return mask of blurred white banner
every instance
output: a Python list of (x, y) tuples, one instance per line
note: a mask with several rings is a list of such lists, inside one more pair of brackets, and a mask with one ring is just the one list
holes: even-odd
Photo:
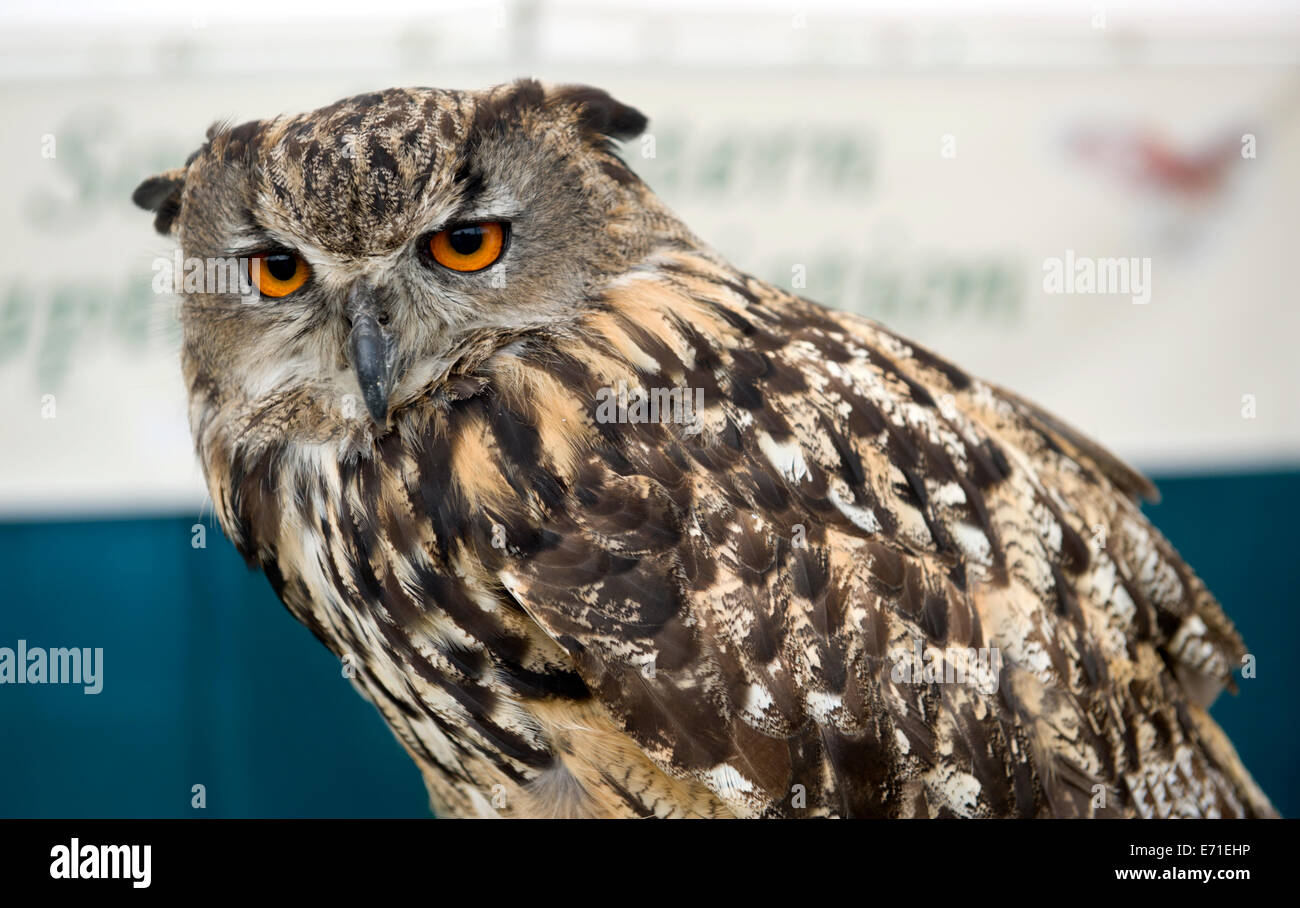
[[(215, 119), (243, 120), (311, 109), (356, 92), (402, 84), (476, 88), (522, 75), (599, 85), (651, 117), (649, 134), (625, 147), (629, 162), (697, 232), (743, 268), (821, 302), (862, 312), (1047, 406), (1145, 469), (1234, 469), (1300, 462), (1294, 242), (1300, 237), (1300, 86), (1292, 18), (1234, 25), (1287, 65), (1127, 65), (1123, 61), (1186, 57), (1185, 37), (1097, 29), (1087, 20), (929, 27), (906, 20), (799, 18), (787, 4), (763, 15), (701, 14), (683, 29), (679, 10), (649, 31), (594, 13), (556, 16), (533, 4), (479, 5), (443, 15), (381, 22), (239, 23), (200, 9), (127, 31), (9, 28), (0, 87), (0, 244), (0, 514), (197, 509), (205, 499), (190, 449), (171, 301), (151, 293), (152, 261), (172, 252), (128, 198), (140, 178), (183, 162)], [(1050, 293), (1053, 269), (1116, 271), (1113, 260), (1125, 259), (1146, 285)], [(1036, 33), (1089, 65), (1034, 64)], [(972, 47), (996, 62), (998, 41), (1020, 50), (1014, 66), (975, 65)], [(748, 58), (735, 60), (732, 24)]]

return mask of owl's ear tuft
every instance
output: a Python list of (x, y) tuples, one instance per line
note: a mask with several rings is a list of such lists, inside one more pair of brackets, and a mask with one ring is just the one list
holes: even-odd
[(576, 106), (580, 127), (601, 139), (623, 141), (640, 135), (647, 126), (647, 118), (639, 111), (616, 100), (603, 90), (588, 86), (575, 85), (559, 87), (551, 96), (553, 102)]
[(168, 235), (172, 232), (181, 208), (181, 196), (185, 182), (186, 168), (177, 168), (148, 178), (141, 183), (132, 194), (132, 201), (140, 208), (154, 212), (156, 216), (154, 226), (158, 233)]

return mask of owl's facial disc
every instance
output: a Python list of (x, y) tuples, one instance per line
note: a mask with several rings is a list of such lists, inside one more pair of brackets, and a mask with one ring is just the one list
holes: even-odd
[[(214, 127), (184, 165), (144, 180), (132, 199), (155, 214), (155, 229), (179, 241), (186, 261), (247, 261), (257, 297), (206, 286), (184, 293), (182, 354), (191, 388), (205, 415), (221, 412), (228, 438), (253, 437), (235, 424), (251, 413), (260, 434), (278, 430), (286, 440), (336, 438), (350, 445), (372, 444), (407, 417), (418, 424), (421, 403), (495, 375), (495, 356), (526, 336), (542, 343), (600, 305), (600, 287), (662, 246), (661, 230), (677, 231), (645, 187), (617, 156), (614, 143), (639, 135), (646, 118), (596, 89), (523, 81), (478, 92), (398, 88), (349, 98), (312, 112)], [(194, 425), (216, 425), (200, 413)]]
[(388, 318), (376, 291), (369, 283), (363, 280), (355, 284), (349, 292), (345, 309), (350, 326), (347, 348), (349, 360), (358, 382), (368, 411), (378, 427), (383, 428), (387, 425), (389, 397), (398, 377), (393, 374), (394, 348), (393, 340), (385, 326)]

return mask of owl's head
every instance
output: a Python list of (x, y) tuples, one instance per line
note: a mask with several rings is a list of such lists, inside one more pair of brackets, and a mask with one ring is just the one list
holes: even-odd
[(276, 420), (292, 418), (347, 431), (381, 434), (394, 411), (421, 393), (469, 349), (564, 325), (578, 315), (600, 286), (648, 254), (666, 214), (615, 153), (613, 143), (642, 132), (646, 118), (602, 91), (584, 87), (546, 88), (533, 80), (479, 92), (397, 89), (353, 97), (310, 113), (209, 129), (207, 140), (182, 167), (144, 180), (132, 198), (156, 214), (156, 230), (179, 240), (186, 266), (182, 287), (183, 358), (193, 400), (199, 387), (211, 405), (265, 415), (277, 399), (287, 404)]

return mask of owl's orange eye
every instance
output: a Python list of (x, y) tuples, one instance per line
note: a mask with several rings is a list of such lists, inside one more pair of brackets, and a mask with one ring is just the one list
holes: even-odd
[(310, 272), (309, 266), (301, 257), (293, 253), (270, 253), (253, 257), (249, 262), (250, 280), (263, 296), (275, 298), (283, 297), (299, 289), (305, 282)]
[(500, 256), (505, 245), (506, 227), (500, 222), (481, 222), (454, 226), (434, 234), (429, 241), (430, 253), (438, 264), (457, 272), (472, 272), (481, 270), (493, 264)]

